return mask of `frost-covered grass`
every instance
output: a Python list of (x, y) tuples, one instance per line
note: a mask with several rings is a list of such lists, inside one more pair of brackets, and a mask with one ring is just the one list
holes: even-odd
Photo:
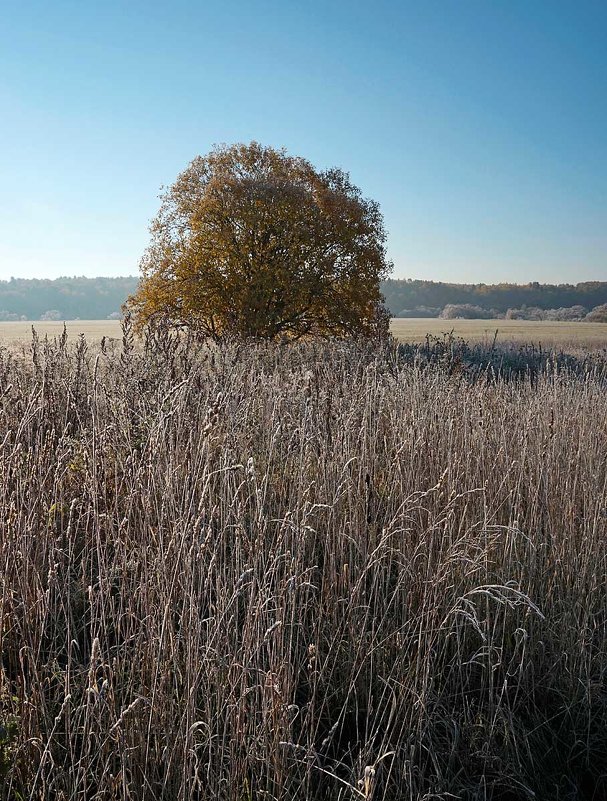
[(0, 653), (0, 788), (5, 799), (303, 799), (604, 799), (607, 756), (607, 560), (607, 422), (606, 364), (598, 361), (581, 370), (549, 360), (535, 372), (477, 369), (467, 353), (444, 345), (424, 353), (336, 344), (197, 346), (159, 333), (135, 350), (127, 333), (123, 348), (87, 349), (85, 341), (35, 344), (29, 356), (0, 353)]

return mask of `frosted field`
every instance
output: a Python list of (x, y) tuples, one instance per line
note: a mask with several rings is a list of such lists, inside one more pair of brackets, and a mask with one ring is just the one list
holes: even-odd
[[(473, 342), (484, 341), (491, 342), (498, 330), (497, 342), (511, 341), (539, 344), (545, 346), (584, 346), (594, 348), (607, 347), (607, 323), (596, 323), (538, 322), (514, 320), (453, 320), (431, 319), (403, 319), (397, 318), (392, 321), (392, 332), (401, 341), (422, 342), (427, 334), (438, 336), (453, 331), (454, 335)], [(63, 322), (49, 322), (36, 321), (32, 322), (0, 322), (0, 342), (4, 345), (15, 345), (22, 346), (31, 340), (33, 324), (41, 340), (46, 335), (53, 337), (60, 336), (63, 330)], [(120, 322), (116, 321), (95, 320), (91, 321), (79, 320), (66, 322), (69, 339), (74, 339), (82, 332), (91, 344), (99, 342), (102, 337), (121, 338)]]
[[(64, 322), (28, 321), (26, 322), (0, 322), (0, 342), (4, 345), (21, 345), (29, 343), (32, 338), (32, 325), (41, 340), (46, 336), (50, 338), (62, 336), (64, 326)], [(80, 333), (84, 333), (89, 342), (99, 342), (104, 336), (108, 338), (120, 338), (122, 334), (119, 321), (109, 320), (79, 320), (75, 321), (66, 321), (66, 325), (69, 339), (76, 339)]]
[(513, 342), (540, 344), (544, 346), (585, 346), (595, 348), (607, 347), (607, 323), (561, 322), (511, 320), (454, 320), (432, 319), (405, 319), (397, 318), (392, 321), (392, 332), (400, 341), (417, 342), (423, 341), (427, 334), (438, 336), (453, 331), (454, 335), (472, 342), (492, 342), (497, 330), (497, 342), (515, 341)]

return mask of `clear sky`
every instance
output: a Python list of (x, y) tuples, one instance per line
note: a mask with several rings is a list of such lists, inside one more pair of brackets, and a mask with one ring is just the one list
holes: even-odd
[(207, 152), (213, 144), (256, 140), (308, 158), (318, 167), (340, 166), (365, 193), (381, 203), (395, 276), (461, 282), (607, 280), (607, 2), (587, 0), (415, 0), (325, 0), (117, 1), (58, 0), (39, 2), (0, 0), (0, 278), (136, 274), (162, 184), (169, 184), (195, 155)]

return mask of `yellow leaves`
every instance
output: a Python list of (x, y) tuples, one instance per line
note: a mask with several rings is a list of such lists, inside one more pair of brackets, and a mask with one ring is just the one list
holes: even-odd
[(339, 169), (318, 173), (309, 162), (255, 143), (223, 147), (193, 161), (164, 196), (160, 212), (151, 227), (152, 240), (142, 262), (143, 279), (138, 292), (129, 302), (139, 327), (159, 316), (174, 324), (192, 325), (211, 337), (222, 333), (268, 338), (316, 335), (329, 336), (367, 335), (380, 298), (379, 281), (388, 271), (384, 248), (385, 233), (377, 204), (362, 200), (359, 191)]

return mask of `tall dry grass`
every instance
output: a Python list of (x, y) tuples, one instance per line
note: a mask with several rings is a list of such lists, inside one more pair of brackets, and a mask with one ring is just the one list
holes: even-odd
[(0, 353), (0, 652), (0, 784), (3, 799), (263, 800), (276, 799), (604, 799), (607, 785), (607, 623), (605, 535), (607, 531), (607, 400), (605, 371), (560, 369), (548, 361), (539, 372), (508, 381), (491, 372), (468, 371), (452, 360), (408, 358), (394, 349), (366, 350), (353, 345), (237, 346), (210, 349), (157, 333), (138, 352), (127, 329), (122, 350), (89, 352), (85, 341), (34, 342), (28, 359)]

